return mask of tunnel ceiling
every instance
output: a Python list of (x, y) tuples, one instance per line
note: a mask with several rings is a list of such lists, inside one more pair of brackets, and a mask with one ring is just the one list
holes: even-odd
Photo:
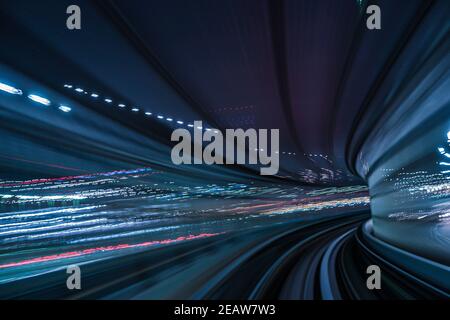
[[(277, 177), (290, 181), (314, 184), (352, 184), (361, 182), (353, 169), (355, 148), (366, 138), (367, 130), (357, 130), (363, 115), (365, 128), (369, 128), (379, 119), (367, 113), (379, 89), (379, 83), (397, 65), (402, 63), (399, 55), (430, 7), (430, 2), (408, 1), (408, 7), (397, 1), (382, 1), (384, 10), (382, 30), (369, 31), (365, 25), (364, 1), (236, 1), (101, 1), (97, 2), (79, 1), (79, 6), (83, 8), (83, 28), (73, 33), (65, 29), (65, 10), (68, 1), (60, 1), (44, 6), (40, 2), (10, 1), (2, 5), (1, 20), (2, 47), (0, 58), (3, 68), (2, 80), (17, 79), (26, 79), (26, 86), (37, 85), (76, 102), (92, 114), (92, 118), (86, 114), (85, 120), (95, 127), (95, 116), (107, 117), (111, 123), (160, 145), (169, 145), (171, 128), (162, 122), (145, 120), (144, 110), (187, 123), (194, 120), (201, 120), (216, 128), (280, 128), (280, 171)], [(143, 159), (133, 150), (123, 154), (120, 146), (115, 146), (117, 163), (111, 161), (104, 166), (155, 164), (166, 168), (170, 159), (169, 151)], [(74, 91), (77, 86), (127, 106), (119, 112)], [(256, 172), (248, 168), (232, 168), (231, 173), (259, 176)], [(22, 173), (28, 175), (45, 171), (36, 163)], [(49, 142), (42, 139), (34, 143), (45, 144)], [(63, 173), (52, 169), (47, 174)], [(96, 128), (108, 131), (110, 126)], [(135, 113), (132, 106), (141, 106)], [(64, 87), (69, 82), (74, 88)], [(2, 157), (4, 163), (11, 161)]]

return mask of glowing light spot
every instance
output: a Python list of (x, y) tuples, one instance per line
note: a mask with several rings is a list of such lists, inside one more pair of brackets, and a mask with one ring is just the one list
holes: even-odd
[(11, 94), (22, 95), (22, 90), (16, 88), (0, 82), (0, 90)]
[(60, 105), (58, 109), (64, 112), (66, 112), (66, 113), (71, 111), (71, 108), (67, 106), (63, 105)]
[(47, 106), (49, 106), (51, 104), (50, 100), (47, 99), (43, 97), (37, 95), (31, 94), (27, 96), (29, 97), (28, 98), (33, 101), (44, 105)]

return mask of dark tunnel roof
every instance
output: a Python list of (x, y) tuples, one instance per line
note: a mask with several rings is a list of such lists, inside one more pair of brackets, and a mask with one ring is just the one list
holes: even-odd
[[(400, 1), (384, 1), (383, 30), (369, 31), (365, 25), (364, 2), (354, 0), (338, 1), (244, 1), (238, 0), (216, 1), (77, 1), (82, 10), (83, 25), (81, 30), (69, 31), (65, 27), (67, 1), (51, 1), (52, 5), (41, 5), (42, 2), (10, 1), (2, 6), (0, 23), (9, 28), (1, 28), (2, 40), (1, 60), (11, 70), (27, 77), (29, 84), (36, 83), (128, 129), (162, 145), (170, 144), (170, 127), (157, 119), (147, 122), (144, 111), (186, 123), (199, 120), (214, 128), (280, 128), (280, 170), (278, 177), (297, 182), (316, 184), (352, 184), (361, 182), (355, 174), (352, 155), (348, 153), (353, 142), (364, 138), (353, 134), (377, 89), (377, 81), (392, 68), (392, 61), (413, 27), (427, 8), (422, 1), (408, 1), (408, 7)], [(62, 85), (70, 83), (73, 88), (80, 87), (126, 105), (125, 110), (108, 108)], [(132, 149), (127, 156), (113, 155), (123, 163), (151, 163), (165, 166), (164, 157), (170, 160), (169, 152), (142, 160)], [(255, 170), (240, 168), (242, 173), (258, 176)], [(140, 106), (135, 113), (132, 106)], [(62, 173), (50, 170), (49, 174)]]

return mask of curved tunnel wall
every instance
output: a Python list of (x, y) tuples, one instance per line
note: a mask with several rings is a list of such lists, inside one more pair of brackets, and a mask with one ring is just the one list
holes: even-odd
[[(442, 263), (450, 264), (450, 56), (450, 24), (448, 20), (442, 20), (441, 28), (431, 27), (433, 19), (442, 19), (449, 14), (448, 7), (441, 2), (442, 6), (437, 5), (420, 24), (401, 54), (397, 58), (395, 63), (370, 105), (371, 111), (366, 113), (360, 127), (372, 122), (372, 129), (366, 137), (356, 157), (356, 170), (368, 183), (370, 192), (374, 235), (381, 239), (409, 251)], [(378, 118), (373, 114), (381, 114)]]

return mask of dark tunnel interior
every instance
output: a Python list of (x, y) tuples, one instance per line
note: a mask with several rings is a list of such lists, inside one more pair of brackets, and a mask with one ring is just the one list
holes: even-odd
[[(66, 27), (68, 1), (0, 1), (0, 283), (0, 298), (159, 299), (386, 299), (448, 298), (450, 289), (450, 178), (450, 0), (389, 0), (195, 0), (135, 0), (75, 1), (81, 9), (82, 28), (74, 31)], [(196, 136), (191, 150), (206, 148), (205, 136), (222, 135), (230, 130), (257, 131), (258, 145), (245, 140), (228, 164), (199, 162), (173, 163), (174, 131)], [(379, 264), (386, 276), (381, 291), (366, 289), (366, 266)], [(65, 289), (67, 266), (76, 264), (83, 270), (83, 291)], [(371, 30), (366, 27), (368, 6), (375, 4), (382, 9), (382, 29)], [(276, 174), (260, 174), (267, 164), (237, 161), (239, 150), (246, 159), (271, 155)], [(273, 135), (264, 146), (261, 135), (279, 130), (278, 145)], [(212, 155), (222, 157), (227, 150), (216, 151)]]

